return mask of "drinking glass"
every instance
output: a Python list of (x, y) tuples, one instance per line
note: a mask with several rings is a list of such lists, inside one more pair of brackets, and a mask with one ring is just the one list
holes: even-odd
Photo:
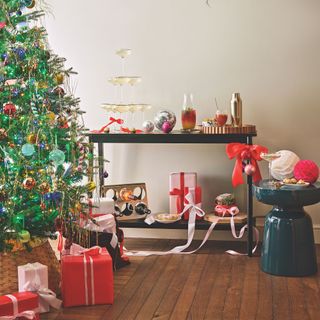
[(224, 126), (226, 123), (228, 119), (228, 115), (227, 111), (223, 110), (217, 110), (215, 116), (214, 121), (216, 125), (220, 127), (220, 126)]
[(277, 159), (281, 156), (280, 152), (275, 152), (277, 153), (261, 153), (260, 156), (262, 159), (268, 162), (268, 184), (273, 184), (271, 172), (272, 161), (276, 160)]

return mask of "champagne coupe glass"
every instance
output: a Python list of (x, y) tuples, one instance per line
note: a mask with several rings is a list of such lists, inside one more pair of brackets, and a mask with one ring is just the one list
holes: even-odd
[(116, 51), (116, 54), (121, 57), (122, 71), (122, 75), (125, 75), (125, 58), (126, 58), (131, 55), (131, 49), (127, 49), (123, 48), (124, 49), (120, 49)]
[(272, 161), (276, 160), (276, 159), (280, 158), (281, 154), (280, 152), (276, 152), (274, 153), (261, 153), (260, 156), (262, 159), (268, 162), (268, 184), (273, 184), (271, 173), (271, 169)]

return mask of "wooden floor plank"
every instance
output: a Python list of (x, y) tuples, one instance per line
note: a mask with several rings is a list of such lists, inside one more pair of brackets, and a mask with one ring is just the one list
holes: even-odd
[(255, 319), (256, 314), (257, 310), (258, 298), (258, 279), (260, 270), (259, 267), (259, 257), (253, 257), (251, 258), (247, 257), (243, 257), (246, 263), (244, 272), (243, 276), (244, 280), (243, 286), (241, 303), (239, 315), (239, 319), (244, 320)]
[(149, 295), (145, 300), (141, 308), (136, 316), (136, 319), (139, 320), (152, 319), (154, 314), (159, 306), (161, 301), (163, 298), (171, 282), (177, 273), (177, 269), (181, 263), (183, 257), (180, 255), (171, 255), (169, 262), (163, 272), (160, 272), (159, 277), (158, 275), (158, 280), (154, 282), (153, 288)]
[(307, 313), (311, 320), (315, 319), (316, 320), (320, 319), (320, 297), (319, 280), (319, 276), (309, 276), (311, 277), (306, 277), (302, 278), (303, 286), (303, 290), (305, 298)]
[[(272, 287), (272, 276), (268, 274), (263, 272), (261, 270), (256, 272), (258, 272), (258, 299), (256, 317), (255, 319), (260, 320), (268, 320), (273, 319), (273, 313), (272, 306), (273, 302)], [(245, 304), (244, 307), (246, 307)]]
[(224, 308), (223, 313), (223, 319), (228, 320), (233, 320), (239, 318), (239, 311), (241, 303), (244, 284), (246, 271), (245, 270), (247, 257), (241, 256), (233, 257), (232, 262), (231, 277), (230, 284), (227, 290)]
[(272, 303), (273, 311), (273, 319), (290, 319), (289, 308), (289, 302), (288, 293), (287, 280), (285, 277), (281, 277), (273, 276), (272, 279), (272, 283), (273, 305)]
[(287, 278), (288, 295), (289, 301), (289, 307), (290, 319), (293, 320), (299, 320), (303, 319), (305, 320), (309, 320), (311, 319), (308, 314), (306, 306), (306, 302), (303, 287), (303, 283), (300, 278)]
[(154, 314), (154, 319), (162, 320), (169, 319), (173, 309), (179, 296), (190, 273), (192, 269), (192, 266), (195, 260), (195, 257), (191, 255), (183, 256), (182, 261), (178, 268), (174, 278), (172, 280), (159, 306)]
[(188, 315), (188, 319), (204, 319), (212, 288), (215, 281), (217, 277), (217, 273), (219, 262), (219, 256), (212, 254), (209, 255), (206, 265), (200, 279), (198, 287), (191, 307)]
[(192, 267), (191, 272), (186, 280), (185, 284), (180, 294), (176, 304), (174, 308), (170, 317), (171, 320), (178, 319), (184, 319), (188, 316), (189, 309), (192, 304), (200, 278), (203, 269), (205, 265), (208, 258), (208, 254), (199, 255), (198, 254), (196, 258), (193, 266)]
[(230, 284), (232, 263), (232, 260), (237, 258), (231, 256), (227, 254), (223, 254), (219, 260), (219, 264), (217, 272), (214, 276), (217, 277), (212, 288), (209, 301), (204, 319), (211, 320), (219, 320), (223, 318), (223, 310), (225, 303), (226, 295), (228, 288)]

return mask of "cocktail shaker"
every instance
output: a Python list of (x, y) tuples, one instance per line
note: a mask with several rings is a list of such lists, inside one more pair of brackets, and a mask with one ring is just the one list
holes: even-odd
[(231, 116), (232, 126), (237, 127), (241, 127), (242, 125), (242, 101), (240, 97), (240, 93), (234, 93), (232, 94), (231, 105)]

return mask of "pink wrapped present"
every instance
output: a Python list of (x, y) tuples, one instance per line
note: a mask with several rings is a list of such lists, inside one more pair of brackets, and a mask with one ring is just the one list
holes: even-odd
[(185, 187), (194, 188), (197, 186), (197, 174), (194, 172), (179, 172), (177, 173), (171, 173), (169, 178), (170, 198), (169, 206), (170, 214), (178, 214), (182, 212), (184, 207), (184, 201), (185, 195), (184, 193)]

